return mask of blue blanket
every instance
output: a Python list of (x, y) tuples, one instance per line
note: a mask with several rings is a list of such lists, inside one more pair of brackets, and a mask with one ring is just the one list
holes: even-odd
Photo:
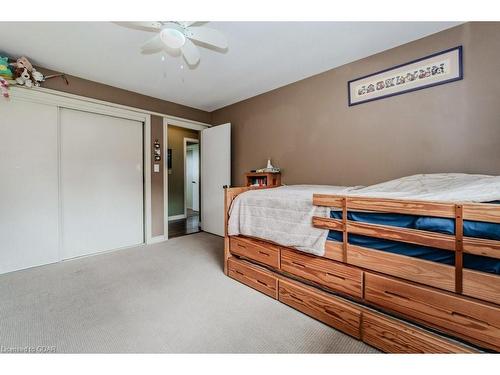
[[(453, 235), (455, 231), (455, 219), (428, 217), (400, 214), (360, 212), (348, 212), (348, 220), (391, 226), (424, 230)], [(380, 239), (359, 235), (349, 234), (348, 240), (350, 244), (428, 260), (446, 264), (453, 265), (455, 256), (453, 252), (395, 241)], [(464, 236), (500, 240), (500, 224), (475, 221), (464, 220)], [(500, 274), (500, 260), (476, 255), (463, 254), (464, 267), (490, 273)], [(342, 233), (337, 231), (329, 231), (328, 240), (342, 241)], [(331, 211), (331, 218), (342, 219), (342, 211)]]

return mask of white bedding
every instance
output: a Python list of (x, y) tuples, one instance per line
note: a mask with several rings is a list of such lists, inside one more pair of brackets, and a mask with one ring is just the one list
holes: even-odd
[(318, 255), (324, 255), (324, 248), (328, 232), (329, 231), (312, 227), (312, 216), (329, 216), (329, 208), (312, 206), (312, 198), (314, 193), (333, 194), (345, 194), (354, 188), (338, 186), (310, 185), (294, 185), (275, 188), (248, 191), (237, 196), (230, 209), (230, 216), (228, 224), (228, 235), (242, 235), (256, 237), (274, 242), (283, 246), (292, 247), (302, 251)]
[(362, 188), (352, 192), (347, 195), (387, 198), (456, 202), (486, 202), (500, 200), (500, 176), (493, 176), (473, 174), (449, 173), (442, 173), (438, 174), (420, 174), (406, 177)]
[(230, 209), (230, 216), (228, 226), (228, 235), (242, 235), (256, 237), (274, 242), (283, 246), (292, 247), (302, 251), (322, 256), (327, 236), (329, 231), (312, 227), (312, 216), (319, 216), (329, 217), (330, 209), (326, 207), (317, 207), (312, 205), (312, 197), (314, 193), (333, 194), (374, 197), (397, 198), (421, 200), (463, 202), (485, 202), (500, 200), (500, 176), (472, 175), (452, 173), (445, 174), (423, 174), (406, 177), (367, 187), (352, 187), (313, 185), (303, 185), (285, 186), (277, 188), (248, 191), (239, 195), (234, 201)]

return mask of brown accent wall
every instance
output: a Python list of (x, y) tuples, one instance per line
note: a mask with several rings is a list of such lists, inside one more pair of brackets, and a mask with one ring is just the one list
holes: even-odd
[[(500, 22), (468, 23), (328, 71), (213, 112), (212, 124), (232, 123), (232, 165), (233, 185), (243, 185), (243, 172), (264, 166), (268, 157), (272, 158), (274, 164), (283, 168), (283, 182), (287, 184), (331, 184), (346, 185), (369, 184), (416, 173), (451, 172), (481, 173), (500, 175)], [(347, 106), (347, 81), (362, 76), (462, 44), (464, 46), (464, 80), (351, 107)]]
[(184, 138), (188, 138), (199, 139), (199, 131), (189, 129), (168, 125), (168, 148), (172, 150), (172, 169), (168, 176), (168, 210), (169, 216), (184, 215), (184, 178), (185, 174), (184, 169)]
[[(54, 78), (47, 81), (43, 84), (43, 87), (108, 102), (132, 107), (207, 123), (210, 123), (211, 118), (211, 114), (208, 112), (136, 93), (111, 86), (68, 75), (69, 85), (66, 85), (61, 78)], [(151, 167), (151, 188), (152, 218), (151, 224), (152, 228), (152, 236), (159, 236), (164, 234), (164, 192), (163, 176), (164, 156), (163, 154), (160, 169), (160, 173), (154, 173), (153, 168), (154, 160), (152, 150), (150, 150), (152, 158)], [(159, 139), (163, 147), (163, 119), (158, 116), (152, 116), (151, 121), (151, 146), (155, 139)], [(57, 72), (43, 68), (38, 69), (45, 74), (57, 74)]]
[[(158, 116), (151, 116), (151, 148), (152, 146), (151, 155), (151, 195), (152, 237), (159, 236), (164, 234), (164, 170), (165, 156), (162, 151), (162, 157), (161, 161), (157, 162), (154, 160), (153, 147), (155, 141), (158, 140), (161, 146), (161, 151), (163, 148), (163, 118)], [(160, 164), (160, 172), (154, 172), (154, 164)]]

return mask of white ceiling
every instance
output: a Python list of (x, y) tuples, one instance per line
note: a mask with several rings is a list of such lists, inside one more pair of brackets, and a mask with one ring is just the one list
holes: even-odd
[(211, 111), (350, 62), (411, 41), (456, 25), (456, 22), (210, 22), (205, 25), (221, 30), (228, 37), (229, 49), (222, 53), (200, 47), (201, 61), (195, 69), (190, 69), (181, 58), (167, 55), (163, 62), (160, 55), (141, 55), (140, 46), (154, 34), (143, 31), (129, 29), (114, 23), (98, 22), (64, 22), (18, 23), (0, 22), (0, 50), (13, 56), (25, 55), (38, 65), (95, 81), (201, 109)]

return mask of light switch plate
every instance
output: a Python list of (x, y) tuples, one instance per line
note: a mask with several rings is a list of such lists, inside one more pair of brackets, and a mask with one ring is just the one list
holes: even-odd
[(158, 164), (154, 164), (154, 171), (155, 173), (159, 173), (160, 171), (160, 165)]

